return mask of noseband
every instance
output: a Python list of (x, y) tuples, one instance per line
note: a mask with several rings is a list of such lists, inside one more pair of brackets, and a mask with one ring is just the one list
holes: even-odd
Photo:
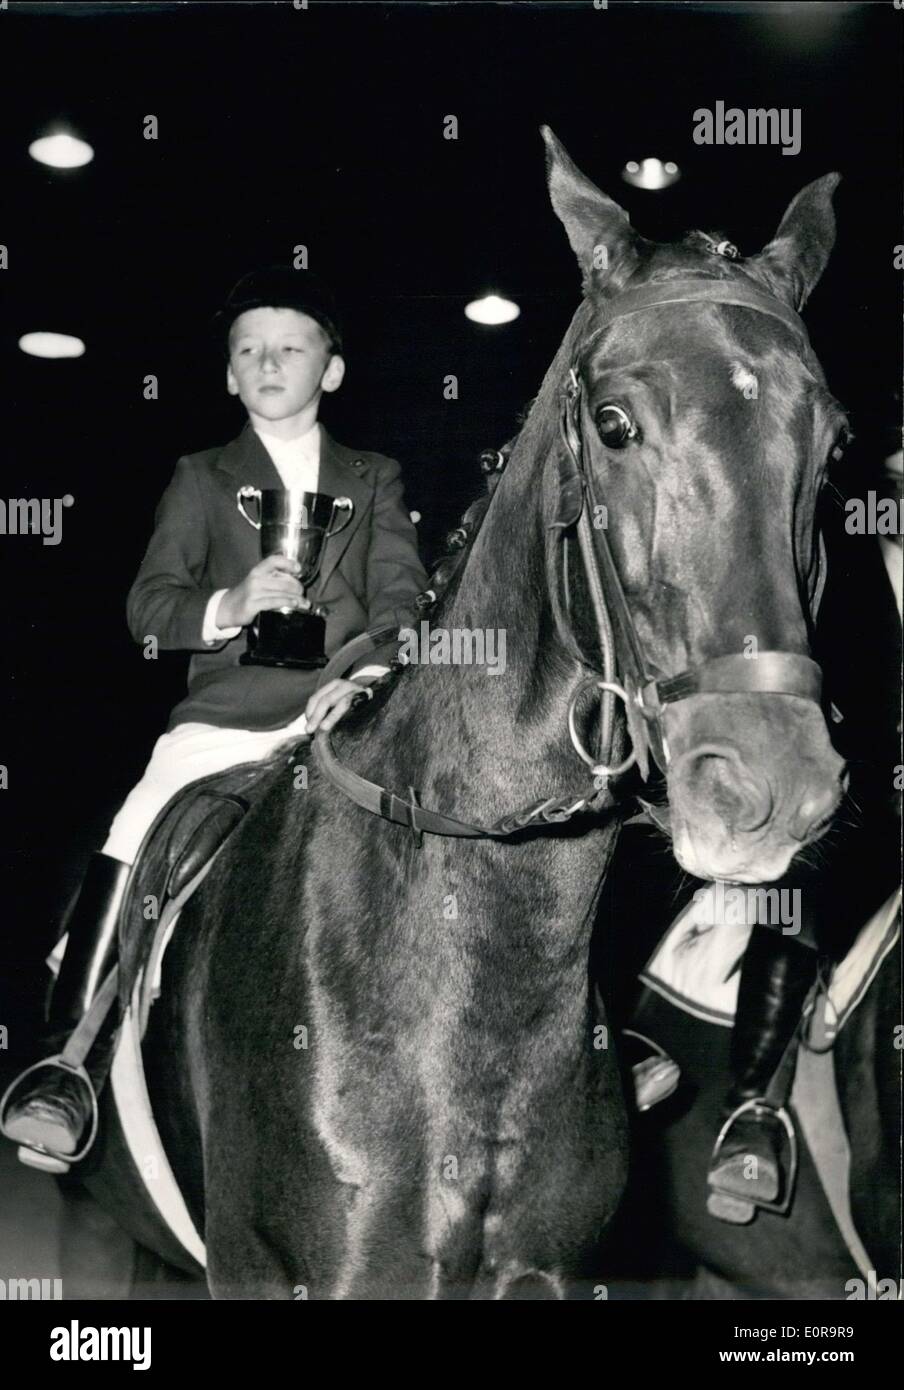
[[(809, 657), (778, 651), (726, 654), (667, 678), (652, 678), (611, 551), (606, 530), (593, 528), (589, 519), (599, 506), (588, 461), (594, 435), (592, 424), (585, 429), (584, 397), (579, 365), (571, 365), (564, 387), (561, 432), (564, 446), (559, 473), (559, 501), (552, 527), (566, 531), (575, 526), (601, 653), (601, 675), (585, 678), (574, 692), (569, 707), (569, 731), (576, 750), (598, 780), (619, 777), (636, 762), (643, 779), (647, 780), (651, 758), (665, 773), (670, 758), (662, 724), (666, 706), (699, 693), (764, 693), (792, 695), (820, 703), (822, 678), (819, 666)], [(777, 318), (795, 333), (805, 350), (810, 344), (801, 318), (776, 298), (756, 289), (727, 282), (688, 279), (643, 286), (615, 297), (598, 313), (594, 333), (581, 347), (585, 361), (590, 344), (617, 319), (652, 308), (698, 302), (720, 303), (747, 308)], [(611, 756), (614, 733), (614, 700), (623, 701), (632, 748), (625, 760), (616, 764), (593, 757), (586, 749), (576, 727), (577, 708), (583, 694), (593, 686), (601, 691), (600, 743), (608, 760)], [(810, 610), (815, 618), (826, 576), (822, 542)]]
[[(671, 677), (652, 678), (604, 529), (596, 530), (589, 519), (599, 505), (588, 463), (594, 436), (592, 425), (587, 429), (579, 359), (570, 368), (563, 388), (558, 503), (550, 528), (561, 528), (566, 579), (564, 608), (568, 611), (566, 534), (575, 529), (599, 642), (601, 671), (582, 679), (569, 701), (568, 725), (572, 743), (593, 777), (592, 788), (529, 805), (487, 826), (463, 821), (420, 806), (413, 787), (404, 798), (364, 778), (338, 760), (324, 731), (314, 737), (314, 758), (329, 781), (362, 808), (411, 829), (420, 840), (422, 832), (458, 837), (504, 839), (525, 830), (559, 823), (588, 808), (600, 810), (617, 804), (610, 783), (635, 765), (647, 781), (651, 758), (664, 773), (670, 760), (663, 725), (665, 707), (698, 693), (762, 693), (791, 695), (820, 703), (822, 670), (810, 657), (778, 651), (721, 655)], [(645, 310), (676, 304), (707, 302), (742, 307), (777, 318), (796, 335), (805, 351), (810, 347), (801, 317), (773, 296), (746, 285), (703, 279), (675, 280), (622, 291), (597, 312), (594, 333), (581, 345), (583, 358), (594, 340), (616, 320)], [(397, 636), (396, 628), (386, 628), (351, 640), (333, 657), (321, 675), (318, 687), (349, 669), (377, 643)], [(578, 705), (590, 688), (600, 691), (600, 758), (586, 750), (577, 726)], [(612, 764), (615, 699), (623, 702), (632, 749), (621, 762)], [(809, 603), (815, 618), (825, 579), (825, 554), (820, 540), (818, 567)]]

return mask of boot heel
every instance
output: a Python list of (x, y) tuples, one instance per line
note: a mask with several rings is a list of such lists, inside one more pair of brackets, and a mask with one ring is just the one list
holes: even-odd
[(754, 1203), (738, 1198), (717, 1190), (710, 1190), (707, 1201), (707, 1209), (709, 1214), (719, 1220), (729, 1224), (742, 1225), (750, 1224), (755, 1219), (756, 1209)]
[(44, 1172), (59, 1175), (69, 1172), (71, 1167), (70, 1162), (58, 1156), (22, 1145), (17, 1149), (17, 1158), (22, 1164)]

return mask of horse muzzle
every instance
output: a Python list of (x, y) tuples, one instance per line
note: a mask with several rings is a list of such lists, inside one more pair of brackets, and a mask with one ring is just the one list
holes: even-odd
[(826, 831), (848, 784), (844, 761), (832, 748), (821, 710), (814, 702), (776, 694), (695, 695), (668, 708), (665, 724), (671, 755), (668, 779), (675, 856), (682, 866), (698, 878), (768, 883), (783, 875), (796, 854)]

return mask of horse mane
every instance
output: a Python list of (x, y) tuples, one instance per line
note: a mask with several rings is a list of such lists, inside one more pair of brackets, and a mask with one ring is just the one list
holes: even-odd
[(457, 526), (445, 538), (446, 549), (437, 561), (429, 578), (428, 588), (419, 596), (418, 605), (422, 611), (437, 606), (448, 593), (453, 582), (460, 573), (483, 523), (499, 482), (520, 434), (520, 429), (530, 407), (528, 405), (518, 418), (519, 432), (498, 449), (487, 449), (480, 454), (480, 464), (486, 475), (485, 491), (470, 503)]
[[(543, 386), (541, 391), (525, 405), (516, 418), (519, 431), (498, 449), (485, 449), (479, 456), (486, 483), (484, 491), (468, 505), (457, 527), (447, 534), (445, 541), (446, 547), (430, 573), (428, 587), (417, 596), (415, 602), (418, 617), (425, 618), (453, 594), (511, 456), (520, 440), (543, 393)], [(352, 730), (368, 722), (386, 702), (395, 687), (398, 677), (408, 668), (404, 662), (392, 660), (388, 673), (371, 684), (371, 699), (360, 695), (360, 705), (354, 704), (342, 721), (342, 730)]]
[[(452, 592), (455, 582), (460, 576), (486, 515), (511, 454), (534, 402), (530, 401), (516, 419), (520, 430), (499, 449), (485, 449), (480, 455), (480, 465), (486, 477), (485, 491), (469, 504), (457, 527), (447, 534), (445, 541), (446, 547), (429, 576), (428, 587), (416, 596), (417, 617), (423, 618), (436, 609)], [(360, 696), (361, 705), (354, 704), (342, 721), (342, 729), (353, 729), (366, 722), (385, 704), (396, 684), (398, 677), (408, 668), (400, 660), (392, 660), (388, 673), (370, 684), (371, 698)]]
[(480, 456), (481, 466), (487, 475), (485, 492), (469, 505), (459, 524), (446, 538), (447, 549), (436, 564), (431, 574), (428, 588), (418, 597), (418, 610), (424, 614), (434, 610), (454, 593), (454, 582), (461, 577), (467, 559), (483, 524), (496, 491), (510, 460), (523, 444), (526, 448), (539, 443), (539, 437), (555, 416), (552, 403), (561, 386), (565, 366), (571, 362), (574, 344), (579, 338), (592, 308), (582, 299), (536, 394), (523, 408), (517, 417), (518, 430), (499, 450), (485, 450)]

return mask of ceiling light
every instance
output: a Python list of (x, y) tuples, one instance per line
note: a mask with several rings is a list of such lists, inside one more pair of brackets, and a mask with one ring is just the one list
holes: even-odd
[(51, 359), (82, 357), (86, 350), (84, 342), (75, 336), (47, 331), (36, 331), (24, 335), (19, 339), (18, 346), (27, 355)]
[(516, 319), (520, 314), (520, 307), (512, 301), (498, 295), (490, 293), (467, 304), (464, 312), (471, 321), (481, 324), (494, 326), (508, 323)]
[(59, 132), (35, 140), (29, 146), (29, 153), (36, 161), (52, 167), (67, 169), (81, 167), (92, 161), (94, 157), (94, 152), (91, 146), (84, 141), (68, 133)]

